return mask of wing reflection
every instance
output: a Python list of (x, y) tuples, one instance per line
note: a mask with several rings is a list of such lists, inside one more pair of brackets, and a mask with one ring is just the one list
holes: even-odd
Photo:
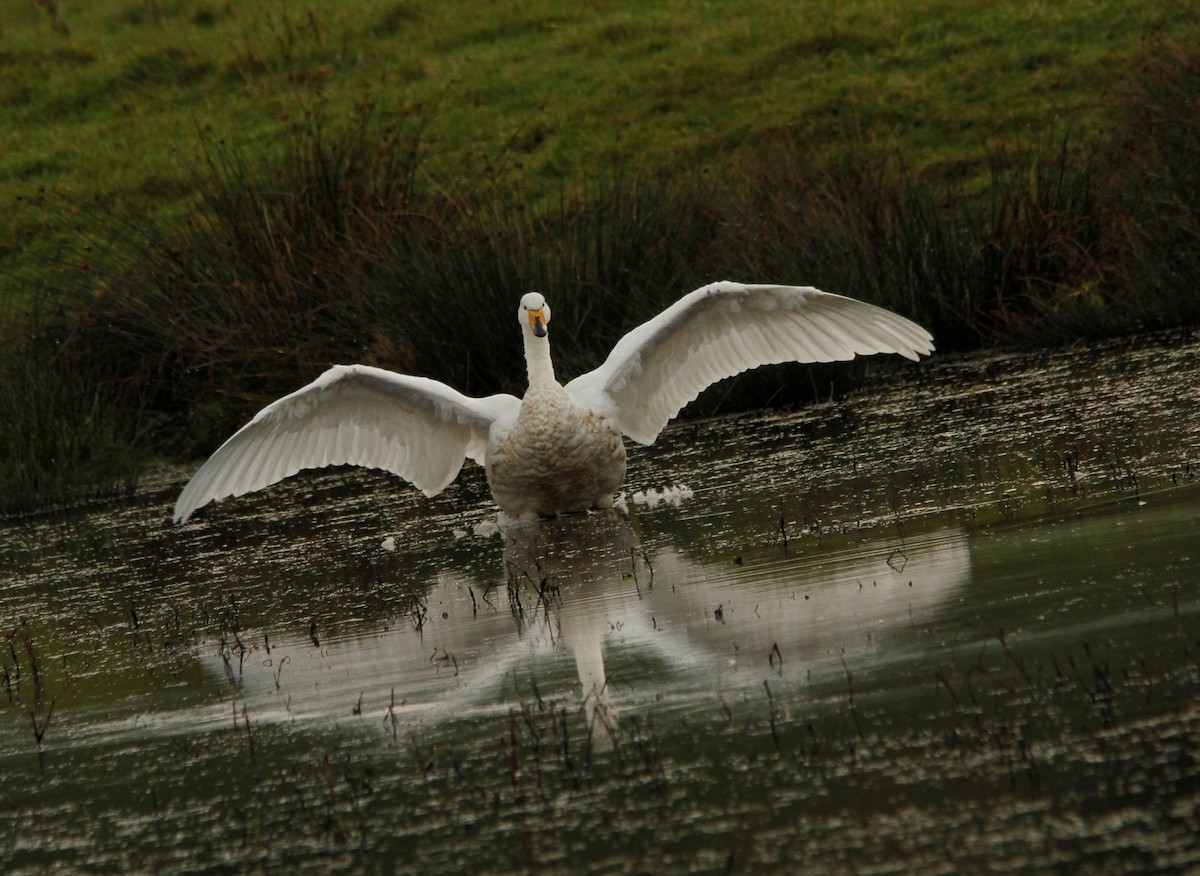
[(773, 556), (743, 565), (703, 563), (670, 546), (645, 554), (628, 520), (616, 513), (588, 515), (505, 530), (502, 573), (489, 583), (444, 570), (410, 614), (328, 642), (270, 632), (271, 651), (224, 642), (218, 654), (204, 656), (209, 669), (233, 682), (259, 719), (382, 715), (417, 725), (513, 709), (525, 681), (536, 688), (534, 695), (567, 693), (581, 704), (595, 740), (617, 732), (615, 703), (683, 706), (763, 684), (810, 684), (852, 665), (856, 672), (879, 671), (919, 650), (925, 623), (954, 600), (970, 578), (970, 553), (965, 532), (950, 529), (901, 539), (876, 532), (858, 536), (858, 543), (835, 549), (811, 544), (800, 557)]

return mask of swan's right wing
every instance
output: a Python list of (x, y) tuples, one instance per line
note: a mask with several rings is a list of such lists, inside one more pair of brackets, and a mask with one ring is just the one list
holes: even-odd
[(623, 337), (600, 367), (571, 381), (565, 388), (576, 402), (609, 418), (625, 434), (642, 444), (651, 444), (668, 421), (710, 384), (758, 366), (786, 362), (831, 362), (873, 353), (897, 353), (913, 361), (933, 350), (932, 338), (926, 330), (902, 316), (864, 302), (806, 287), (764, 285), (719, 282), (697, 289)]
[(407, 480), (430, 496), (440, 493), (457, 475), (466, 456), (483, 463), (490, 426), (498, 419), (514, 416), (521, 402), (509, 394), (477, 399), (468, 397), (437, 381), (400, 374), (363, 365), (332, 367), (311, 384), (268, 405), (221, 446), (196, 473), (180, 495), (173, 512), (178, 523), (210, 501), (262, 489), (304, 469), (346, 464), (387, 470)]

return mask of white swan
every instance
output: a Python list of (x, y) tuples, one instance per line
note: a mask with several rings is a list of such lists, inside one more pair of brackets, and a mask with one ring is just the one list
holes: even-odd
[(879, 307), (812, 288), (719, 282), (697, 289), (622, 338), (601, 366), (561, 386), (555, 379), (548, 343), (550, 310), (541, 294), (525, 294), (518, 309), (530, 385), (523, 399), (504, 394), (472, 399), (439, 382), (360, 365), (335, 366), (303, 388), (268, 405), (214, 453), (187, 484), (174, 507), (174, 520), (181, 523), (209, 501), (262, 489), (304, 469), (346, 464), (382, 469), (399, 475), (432, 497), (455, 479), (467, 456), (485, 467), (493, 498), (512, 517), (548, 516), (610, 506), (626, 472), (622, 433), (639, 443), (649, 445), (679, 410), (715, 381), (767, 363), (845, 361), (859, 354), (896, 353), (913, 360), (934, 350), (930, 333), (914, 323)]

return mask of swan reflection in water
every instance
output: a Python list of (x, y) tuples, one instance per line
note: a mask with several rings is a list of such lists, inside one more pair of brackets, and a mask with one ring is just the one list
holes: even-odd
[(616, 512), (602, 512), (503, 529), (503, 573), (483, 583), (465, 573), (441, 572), (409, 617), (318, 644), (306, 635), (269, 630), (271, 650), (232, 659), (228, 649), (202, 657), (211, 671), (233, 681), (261, 721), (384, 715), (420, 734), (457, 719), (508, 713), (520, 698), (513, 684), (531, 678), (539, 696), (552, 692), (582, 706), (594, 741), (604, 745), (617, 730), (615, 704), (656, 703), (656, 707), (687, 706), (763, 684), (812, 683), (831, 674), (882, 668), (919, 648), (922, 623), (956, 600), (970, 577), (970, 552), (965, 532), (949, 529), (902, 539), (875, 532), (867, 542), (838, 550), (804, 545), (804, 556), (702, 564), (674, 546), (644, 552), (628, 520)]

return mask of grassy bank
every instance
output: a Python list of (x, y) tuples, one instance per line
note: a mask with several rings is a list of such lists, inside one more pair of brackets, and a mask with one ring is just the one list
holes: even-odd
[(572, 7), (540, 0), (486, 4), (405, 0), (316, 0), (303, 4), (198, 0), (99, 0), (86, 4), (16, 3), (6, 13), (0, 47), (0, 258), (37, 274), (73, 234), (71, 225), (44, 225), (44, 216), (14, 208), (17, 198), (47, 188), (96, 206), (84, 223), (117, 205), (174, 221), (196, 204), (194, 167), (202, 158), (196, 131), (209, 128), (261, 155), (281, 156), (280, 134), (315, 100), (325, 100), (333, 117), (347, 118), (363, 99), (376, 100), (397, 114), (424, 107), (427, 167), (441, 178), (470, 181), (489, 167), (536, 187), (560, 179), (570, 188), (617, 165), (655, 169), (698, 166), (780, 134), (822, 156), (839, 150), (846, 135), (901, 152), (912, 169), (976, 180), (991, 150), (1035, 145), (1064, 124), (1088, 132), (1107, 123), (1106, 103), (1155, 38), (1183, 38), (1196, 23), (1184, 4), (1161, 0), (1133, 5), (1107, 0), (1050, 7), (1033, 1), (975, 3), (968, 16), (954, 0), (920, 3), (775, 1), (731, 7), (715, 0), (685, 4), (618, 2)]
[[(8, 218), (7, 367), (1, 385), (0, 512), (70, 495), (76, 483), (123, 485), (147, 452), (183, 458), (208, 452), (253, 410), (337, 361), (361, 361), (442, 378), (471, 393), (521, 389), (522, 365), (507, 331), (516, 290), (546, 289), (563, 316), (556, 351), (564, 377), (597, 363), (618, 335), (687, 290), (718, 277), (805, 282), (893, 307), (930, 326), (943, 350), (1000, 342), (1053, 342), (1197, 323), (1200, 312), (1200, 177), (1197, 55), (1167, 40), (1141, 45), (1148, 31), (1187, 25), (1184, 14), (1142, 15), (1132, 34), (1113, 25), (1066, 43), (1080, 19), (1042, 16), (1040, 37), (1009, 42), (993, 35), (1029, 26), (1010, 6), (987, 7), (967, 24), (935, 4), (919, 22), (883, 4), (830, 5), (826, 19), (783, 22), (784, 6), (766, 6), (740, 27), (679, 20), (679, 12), (565, 14), (534, 4), (446, 22), (443, 7), (367, 5), (344, 13), (248, 12), (184, 3), (137, 3), (79, 18), (67, 36), (37, 7), (46, 40), (126, 33), (59, 83), (72, 113), (27, 83), (27, 101), (7, 101), (28, 124), (38, 109), (64, 113), (57, 146), (17, 174), (11, 151), (0, 162), (4, 186), (48, 184)], [(840, 371), (748, 377), (719, 396), (739, 407), (803, 397), (851, 374)], [(145, 133), (125, 112), (138, 105), (167, 135), (120, 150), (104, 132)], [(899, 69), (928, 104), (906, 104), (882, 71)], [(820, 95), (796, 79), (802, 67), (838, 112), (822, 113), (808, 104)], [(1001, 64), (1047, 41), (1059, 42), (1035, 63)], [(8, 51), (4, 63), (19, 71), (41, 55)], [(130, 52), (153, 72), (144, 85), (130, 70)], [(394, 77), (402, 58), (422, 58), (403, 82)], [(1112, 41), (1145, 54), (1123, 65)], [(166, 44), (192, 32), (183, 60)], [(130, 33), (166, 41), (154, 55)], [(111, 121), (111, 128), (78, 128), (89, 119)]]

